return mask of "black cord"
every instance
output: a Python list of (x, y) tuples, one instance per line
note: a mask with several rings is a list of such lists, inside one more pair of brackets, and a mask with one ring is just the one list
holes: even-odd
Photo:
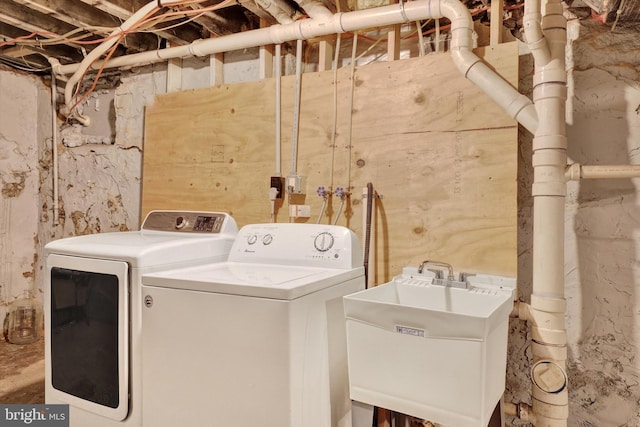
[(367, 183), (367, 189), (366, 222), (365, 240), (364, 251), (364, 263), (365, 285), (365, 289), (368, 289), (369, 285), (368, 275), (369, 257), (370, 248), (371, 232), (371, 222), (373, 206), (373, 187), (372, 183)]

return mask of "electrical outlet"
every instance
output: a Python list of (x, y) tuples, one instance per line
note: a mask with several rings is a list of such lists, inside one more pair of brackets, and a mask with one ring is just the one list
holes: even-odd
[(311, 215), (311, 210), (310, 205), (289, 205), (290, 217), (297, 218), (309, 218)]
[(305, 178), (301, 176), (295, 175), (291, 175), (286, 178), (286, 190), (287, 194), (306, 194), (305, 189)]
[(270, 178), (270, 188), (276, 188), (278, 191), (276, 198), (277, 199), (282, 199), (284, 196), (284, 177), (272, 176)]
[(310, 205), (298, 205), (298, 216), (301, 217), (305, 217), (307, 218), (311, 216), (311, 210)]

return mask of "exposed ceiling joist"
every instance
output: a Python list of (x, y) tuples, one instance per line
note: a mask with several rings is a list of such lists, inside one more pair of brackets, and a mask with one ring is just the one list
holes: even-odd
[[(75, 36), (83, 35), (99, 41), (128, 19), (138, 10), (147, 4), (150, 0), (0, 0), (0, 61), (4, 58), (9, 62), (23, 58), (27, 62), (38, 62), (44, 66), (48, 64), (45, 56), (54, 57), (63, 64), (79, 62), (95, 45), (82, 45), (76, 40), (66, 40), (60, 45), (50, 45), (45, 42), (46, 34), (64, 35), (71, 33)], [(187, 5), (161, 9), (161, 13), (179, 12), (152, 23), (142, 31), (128, 33), (118, 48), (115, 55), (149, 51), (164, 47), (167, 43), (174, 46), (187, 44), (199, 39), (226, 35), (259, 28), (261, 19), (268, 24), (275, 24), (276, 20), (253, 0), (236, 0), (227, 4), (222, 4), (223, 0), (205, 0)], [(609, 6), (602, 16), (615, 17), (614, 25), (640, 20), (638, 4), (629, 0), (566, 0), (569, 5), (586, 5), (600, 2)], [(522, 0), (504, 0), (508, 9), (510, 26), (504, 23), (516, 37), (522, 38)], [(361, 7), (368, 7), (380, 4), (378, 0), (318, 0), (334, 11), (338, 1), (342, 12)], [(487, 0), (461, 0), (470, 9), (487, 8)], [(283, 7), (300, 12), (302, 8), (293, 0), (276, 0)], [(207, 10), (201, 14), (191, 14), (192, 9), (209, 7), (217, 10)], [(18, 37), (29, 38), (28, 42), (14, 41)], [(18, 45), (23, 45), (32, 49), (12, 49)], [(486, 17), (476, 15), (475, 19), (487, 21)], [(429, 27), (423, 27), (424, 33), (429, 34)], [(38, 37), (28, 37), (33, 33), (38, 33)], [(396, 0), (384, 0), (392, 3)], [(42, 41), (34, 44), (34, 40)]]

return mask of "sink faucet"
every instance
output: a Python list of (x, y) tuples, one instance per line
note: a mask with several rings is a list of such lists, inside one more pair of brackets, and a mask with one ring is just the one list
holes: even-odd
[(427, 266), (432, 266), (443, 267), (448, 269), (448, 273), (447, 280), (450, 281), (454, 281), (455, 279), (453, 272), (453, 269), (451, 265), (443, 262), (433, 261), (432, 261), (427, 260), (422, 262), (418, 268), (418, 273), (422, 273), (426, 265)]

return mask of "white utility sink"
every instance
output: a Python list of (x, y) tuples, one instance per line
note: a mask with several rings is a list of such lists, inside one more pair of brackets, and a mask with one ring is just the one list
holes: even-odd
[(391, 282), (344, 297), (351, 399), (428, 420), (450, 427), (486, 427), (493, 411), (504, 391), (505, 381), (508, 322), (514, 299), (515, 279), (496, 276), (477, 275), (468, 277), (464, 289), (434, 283), (447, 283), (439, 279), (430, 270), (419, 274), (417, 268), (408, 267)]

